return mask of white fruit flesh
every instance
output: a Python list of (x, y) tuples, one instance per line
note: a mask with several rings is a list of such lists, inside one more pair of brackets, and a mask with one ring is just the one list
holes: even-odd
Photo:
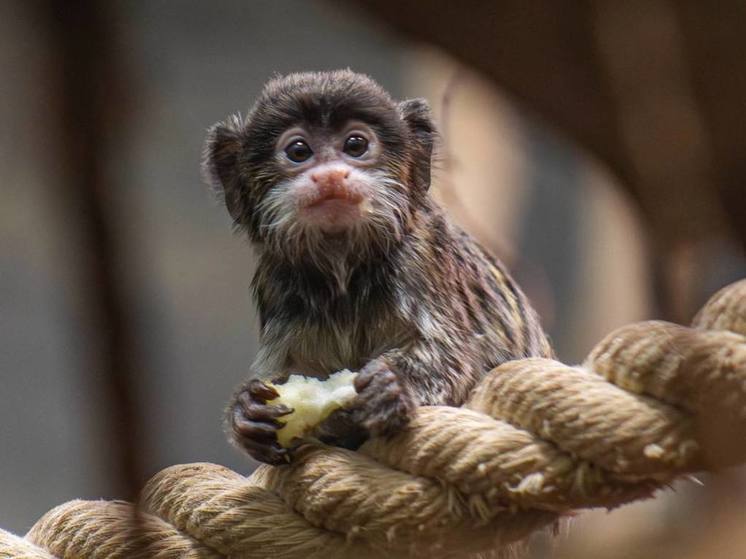
[(278, 392), (279, 397), (267, 402), (272, 405), (283, 404), (294, 409), (292, 413), (278, 419), (285, 425), (277, 431), (280, 445), (287, 448), (294, 438), (302, 437), (318, 425), (335, 410), (345, 406), (354, 398), (356, 394), (353, 383), (357, 373), (346, 370), (331, 374), (326, 381), (300, 375), (290, 375), (287, 381), (283, 384), (269, 384)]

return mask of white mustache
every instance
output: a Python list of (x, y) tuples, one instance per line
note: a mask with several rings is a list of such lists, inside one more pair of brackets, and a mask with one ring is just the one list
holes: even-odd
[(344, 237), (334, 239), (334, 249), (330, 250), (329, 237), (318, 227), (300, 218), (297, 198), (294, 194), (295, 180), (282, 181), (269, 189), (255, 209), (261, 217), (259, 225), (260, 233), (271, 250), (280, 252), (293, 261), (310, 261), (316, 263), (319, 268), (332, 270), (338, 266), (340, 249), (363, 258), (371, 252), (389, 252), (402, 240), (404, 227), (409, 210), (409, 201), (404, 184), (380, 171), (367, 171), (357, 179), (365, 181), (361, 190), (365, 192), (360, 219), (351, 225)]

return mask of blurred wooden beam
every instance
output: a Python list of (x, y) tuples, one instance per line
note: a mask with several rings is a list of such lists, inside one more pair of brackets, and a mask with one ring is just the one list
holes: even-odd
[[(523, 108), (601, 160), (621, 181), (621, 185), (641, 211), (652, 246), (651, 262), (664, 285), (660, 293), (687, 292), (686, 281), (678, 287), (672, 277), (684, 277), (667, 269), (696, 266), (690, 246), (712, 238), (729, 238), (746, 249), (746, 65), (741, 61), (746, 50), (746, 3), (733, 0), (711, 4), (689, 0), (632, 0), (624, 3), (611, 0), (566, 0), (562, 2), (541, 2), (534, 0), (467, 0), (459, 3), (448, 0), (361, 0), (364, 9), (410, 37), (436, 45), (491, 78)], [(687, 319), (683, 303), (663, 302), (663, 314), (670, 318)]]
[(74, 1), (49, 0), (38, 3), (39, 17), (45, 24), (48, 53), (49, 100), (56, 118), (44, 132), (55, 137), (59, 179), (55, 202), (65, 215), (64, 221), (73, 233), (75, 260), (83, 264), (76, 271), (79, 282), (79, 298), (84, 304), (83, 315), (91, 321), (82, 327), (87, 352), (81, 377), (90, 394), (101, 399), (103, 429), (102, 460), (112, 477), (112, 490), (116, 496), (133, 499), (145, 478), (142, 469), (142, 438), (135, 396), (135, 343), (126, 303), (121, 243), (116, 231), (118, 185), (113, 173), (113, 164), (120, 156), (113, 147), (121, 146), (128, 130), (127, 91), (131, 86), (116, 44), (117, 33), (112, 4), (93, 0)]
[[(700, 40), (721, 35), (723, 26), (733, 32), (713, 41), (705, 50), (709, 59), (733, 60), (721, 74), (711, 68), (706, 83), (717, 89), (717, 84), (739, 82), (746, 76), (746, 66), (735, 60), (746, 48), (746, 5), (730, 2), (728, 10), (694, 2), (679, 4), (662, 0), (639, 0), (622, 3), (605, 0), (569, 0), (559, 3), (516, 0), (451, 2), (447, 0), (434, 0), (425, 4), (412, 0), (362, 0), (367, 10), (408, 35), (437, 45), (491, 77), (523, 107), (602, 160), (620, 178), (645, 215), (654, 233), (667, 243), (720, 230), (722, 225), (715, 218), (723, 207), (700, 207), (679, 184), (672, 184), (666, 167), (675, 169), (668, 144), (681, 142), (681, 135), (660, 139), (659, 135), (687, 134), (686, 125), (659, 130), (649, 128), (644, 145), (631, 144), (624, 134), (629, 125), (630, 98), (653, 89), (659, 92), (688, 93), (694, 77), (701, 81), (700, 66), (685, 47), (694, 35), (680, 24), (680, 12), (686, 12), (686, 21), (697, 20)], [(718, 136), (746, 128), (737, 126), (746, 115), (745, 97), (735, 94), (714, 97), (726, 101), (727, 108), (716, 102), (712, 106), (738, 120), (717, 119), (724, 129)], [(698, 95), (687, 98), (706, 132), (712, 130), (710, 111)], [(650, 116), (677, 119), (664, 96), (646, 108)], [(657, 166), (641, 172), (634, 152), (647, 147), (646, 160), (655, 162), (657, 145), (662, 153)], [(672, 207), (681, 208), (683, 199), (692, 202), (675, 217), (668, 219)], [(696, 176), (699, 192), (713, 187)], [(743, 166), (742, 158), (731, 158), (732, 167)], [(671, 61), (679, 73), (663, 72)], [(655, 174), (661, 184), (652, 184), (652, 179), (641, 174)], [(697, 192), (696, 197), (711, 202), (711, 196)], [(695, 142), (709, 142), (709, 136), (690, 139)], [(631, 87), (636, 74), (639, 78), (637, 90)], [(688, 161), (689, 151), (681, 154), (682, 161)], [(746, 168), (736, 174), (746, 178)], [(650, 105), (652, 95), (643, 100)], [(746, 207), (741, 199), (736, 205)]]

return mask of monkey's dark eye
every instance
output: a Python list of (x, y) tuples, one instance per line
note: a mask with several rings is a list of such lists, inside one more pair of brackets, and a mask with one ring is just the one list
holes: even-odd
[(353, 157), (360, 157), (368, 151), (368, 140), (362, 136), (356, 135), (352, 135), (346, 139), (343, 149), (344, 153)]
[(313, 154), (313, 152), (310, 147), (305, 141), (298, 139), (289, 144), (285, 149), (286, 156), (292, 161), (298, 163), (308, 160)]

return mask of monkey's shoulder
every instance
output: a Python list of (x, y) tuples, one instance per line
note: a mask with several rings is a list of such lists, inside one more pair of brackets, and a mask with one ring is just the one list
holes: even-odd
[(424, 283), (429, 297), (433, 300), (429, 307), (439, 310), (441, 316), (438, 320), (449, 327), (451, 336), (460, 336), (468, 340), (477, 340), (475, 351), (488, 354), (497, 354), (511, 358), (551, 355), (551, 349), (537, 314), (521, 289), (502, 262), (468, 233), (444, 218), (442, 227), (435, 237), (437, 246), (431, 247), (430, 281)]

